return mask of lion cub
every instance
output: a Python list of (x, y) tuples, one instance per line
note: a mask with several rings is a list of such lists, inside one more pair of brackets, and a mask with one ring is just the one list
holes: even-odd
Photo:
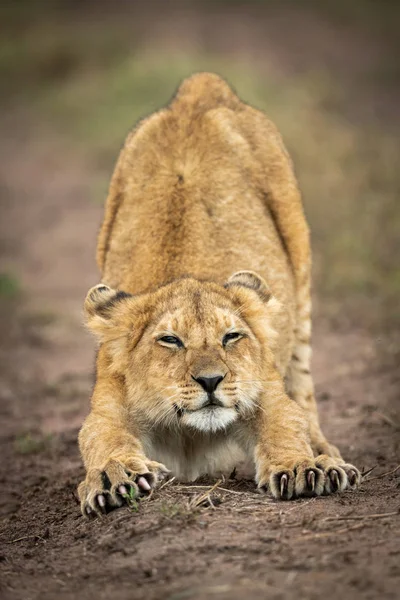
[(338, 450), (326, 441), (319, 425), (310, 370), (310, 244), (299, 191), (288, 154), (274, 125), (260, 112), (241, 102), (221, 78), (202, 72), (184, 81), (169, 106), (141, 122), (125, 141), (112, 178), (96, 255), (104, 282), (89, 291), (85, 304), (86, 324), (98, 337), (97, 379), (92, 398), (92, 409), (80, 432), (79, 443), (87, 474), (78, 489), (84, 515), (95, 515), (122, 504), (132, 490), (148, 492), (169, 472), (179, 479), (192, 481), (202, 475), (228, 475), (237, 465), (251, 467), (258, 487), (281, 499), (332, 493), (359, 484), (360, 472), (344, 462)]

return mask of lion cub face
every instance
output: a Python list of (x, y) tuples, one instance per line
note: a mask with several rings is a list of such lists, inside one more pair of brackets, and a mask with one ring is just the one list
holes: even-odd
[(185, 427), (204, 432), (212, 432), (226, 428), (237, 420), (250, 418), (257, 406), (257, 399), (262, 388), (261, 374), (268, 356), (272, 333), (269, 323), (271, 300), (265, 284), (258, 276), (250, 272), (242, 272), (233, 276), (224, 287), (213, 283), (184, 279), (161, 288), (154, 293), (135, 296), (113, 290), (103, 285), (97, 286), (89, 292), (85, 304), (88, 326), (100, 336), (100, 340), (109, 347), (110, 369), (124, 376), (127, 396), (136, 418), (153, 425)]

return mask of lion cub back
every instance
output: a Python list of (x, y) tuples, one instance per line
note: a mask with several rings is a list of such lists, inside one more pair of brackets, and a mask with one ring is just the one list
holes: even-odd
[(304, 217), (300, 196), (290, 160), (277, 130), (264, 114), (241, 102), (225, 81), (213, 74), (199, 73), (184, 81), (170, 105), (141, 122), (128, 136), (114, 172), (107, 201), (105, 218), (99, 235), (97, 257), (103, 278), (110, 286), (136, 293), (148, 290), (185, 275), (222, 282), (233, 272), (242, 269), (254, 270), (267, 280), (276, 296), (288, 307), (295, 303), (295, 294), (303, 305), (308, 304), (310, 260), (308, 230)]

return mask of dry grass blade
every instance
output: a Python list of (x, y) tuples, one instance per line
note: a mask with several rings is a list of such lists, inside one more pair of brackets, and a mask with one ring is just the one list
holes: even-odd
[(178, 485), (176, 489), (179, 490), (187, 490), (206, 489), (210, 489), (210, 486), (206, 485)]
[[(246, 509), (253, 510), (258, 508), (263, 509), (267, 503), (276, 504), (274, 501), (268, 501), (266, 502), (255, 502), (251, 504), (241, 505), (243, 504), (239, 505), (239, 508), (244, 510)], [(272, 507), (270, 505), (269, 509), (275, 509), (275, 507), (278, 512), (278, 506)]]
[(348, 527), (344, 527), (340, 529), (329, 531), (305, 534), (292, 539), (291, 541), (300, 541), (312, 539), (319, 539), (347, 533), (356, 530), (361, 529), (366, 526), (366, 521), (376, 519), (394, 516), (400, 516), (400, 511), (392, 511), (394, 512), (372, 514), (359, 516), (339, 517), (328, 517), (322, 520), (325, 522), (355, 520), (360, 520), (363, 522)]
[(222, 491), (236, 495), (238, 495), (242, 496), (248, 492), (242, 492), (234, 490), (232, 490), (225, 488), (219, 486), (218, 489)]
[(338, 521), (355, 520), (376, 519), (394, 516), (400, 516), (400, 511), (393, 511), (391, 512), (383, 513), (379, 513), (363, 515), (354, 516), (334, 517), (327, 517), (323, 519), (324, 522), (331, 521)]
[[(235, 512), (236, 513), (243, 513), (250, 514), (250, 512), (249, 511), (266, 514), (266, 509), (265, 505), (258, 505), (257, 504), (253, 505), (239, 506), (238, 508), (234, 507), (229, 507), (230, 510)], [(274, 512), (269, 509), (267, 512), (270, 514)]]
[(208, 495), (207, 498), (207, 500), (211, 508), (215, 510), (216, 507), (215, 506), (210, 495)]
[(172, 478), (163, 483), (158, 489), (158, 491), (162, 490), (162, 489), (171, 484), (175, 481), (175, 479), (177, 478), (173, 477)]
[(211, 487), (207, 488), (207, 491), (194, 497), (189, 503), (189, 508), (193, 510), (194, 509), (198, 507), (206, 500), (210, 501), (210, 496), (215, 489), (218, 488), (219, 484), (223, 481), (220, 479)]
[(148, 492), (146, 496), (142, 497), (141, 497), (140, 501), (143, 502), (147, 502), (152, 499), (154, 493), (154, 489), (151, 489), (150, 492)]
[(365, 523), (360, 523), (353, 526), (331, 531), (326, 532), (312, 533), (296, 537), (291, 539), (291, 541), (303, 541), (311, 539), (319, 539), (342, 534), (347, 533), (350, 531), (357, 530), (365, 527)]
[(375, 414), (378, 416), (384, 421), (393, 427), (394, 429), (399, 431), (400, 429), (400, 424), (391, 417), (379, 411), (375, 411)]
[(361, 475), (363, 479), (363, 480), (368, 477), (368, 476), (377, 466), (378, 465), (374, 465), (373, 467), (369, 469), (362, 472)]
[(400, 465), (398, 465), (395, 469), (388, 471), (376, 476), (367, 479), (366, 481), (370, 482), (371, 481), (378, 480), (384, 477), (394, 474), (400, 469)]
[(7, 543), (11, 544), (16, 543), (27, 539), (31, 539), (44, 540), (44, 538), (39, 535), (28, 535), (12, 540)]
[[(177, 489), (181, 490), (208, 489), (209, 489), (209, 486), (205, 485), (180, 485)], [(219, 486), (216, 487), (212, 489), (218, 489), (225, 492), (236, 495), (242, 496), (249, 492), (243, 491), (244, 492), (233, 490), (232, 490)], [(220, 480), (220, 483), (222, 483), (222, 480)]]

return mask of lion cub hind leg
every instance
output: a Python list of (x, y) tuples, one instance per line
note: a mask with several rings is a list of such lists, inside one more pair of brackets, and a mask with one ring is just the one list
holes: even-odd
[(120, 459), (109, 458), (103, 469), (92, 469), (88, 470), (86, 478), (78, 487), (78, 492), (81, 502), (81, 508), (83, 515), (89, 517), (97, 515), (106, 514), (108, 510), (121, 506), (125, 502), (129, 505), (141, 495), (148, 494), (167, 475), (168, 471), (162, 464), (152, 461), (145, 462), (133, 458)]

